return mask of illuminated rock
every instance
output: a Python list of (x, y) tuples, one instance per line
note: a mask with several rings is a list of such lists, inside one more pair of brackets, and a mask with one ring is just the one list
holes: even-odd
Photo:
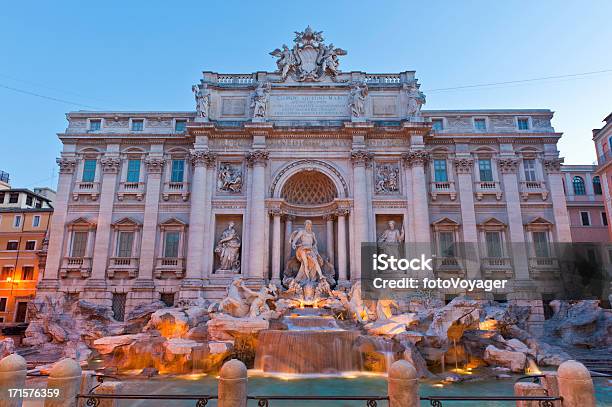
[(499, 349), (493, 345), (489, 345), (485, 350), (484, 355), (484, 360), (491, 365), (498, 365), (510, 368), (512, 372), (521, 373), (519, 372), (524, 372), (527, 360), (525, 353)]

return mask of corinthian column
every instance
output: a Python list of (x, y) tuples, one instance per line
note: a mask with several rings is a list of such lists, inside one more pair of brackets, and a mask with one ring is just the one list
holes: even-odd
[(338, 276), (339, 283), (345, 283), (347, 280), (347, 268), (346, 233), (346, 217), (349, 213), (349, 210), (346, 208), (339, 208), (336, 213), (337, 218), (338, 248), (337, 258), (338, 266)]
[(325, 216), (324, 218), (326, 221), (326, 253), (329, 261), (333, 266), (334, 262), (334, 216), (330, 214)]
[(354, 213), (353, 222), (354, 227), (353, 246), (355, 255), (355, 259), (352, 263), (352, 268), (354, 271), (351, 276), (351, 280), (357, 280), (361, 278), (361, 244), (368, 241), (368, 220), (366, 178), (366, 166), (369, 165), (372, 158), (372, 154), (363, 150), (354, 150), (350, 153), (353, 166)]
[(206, 262), (204, 258), (205, 227), (208, 214), (206, 210), (208, 169), (214, 166), (216, 155), (204, 149), (195, 149), (190, 151), (190, 156), (193, 169), (191, 199), (188, 238), (188, 247), (186, 269), (186, 279), (183, 280), (181, 285), (184, 287), (188, 286), (194, 288), (201, 285), (201, 279), (205, 277), (205, 273), (203, 267)]
[(92, 264), (92, 274), (89, 280), (99, 280), (104, 281), (106, 276), (106, 271), (108, 260), (112, 216), (115, 197), (115, 192), (117, 181), (117, 176), (120, 163), (120, 158), (113, 156), (105, 156), (100, 161), (103, 174), (101, 187), (99, 213), (98, 214), (96, 234)]
[(278, 208), (274, 208), (269, 211), (273, 217), (272, 256), (271, 260), (272, 268), (272, 282), (276, 284), (280, 284), (281, 252), (281, 217), (282, 211)]
[(515, 158), (499, 158), (498, 163), (502, 177), (506, 199), (511, 248), (515, 277), (519, 280), (529, 280), (528, 261), (528, 257), (525, 244), (525, 238), (518, 185), (517, 173), (518, 165), (518, 160)]
[(58, 275), (63, 253), (62, 247), (64, 241), (68, 242), (68, 238), (65, 235), (65, 226), (67, 214), (69, 197), (73, 179), (73, 176), (77, 162), (75, 158), (62, 157), (57, 159), (57, 163), (59, 167), (59, 175), (56, 199), (53, 203), (54, 211), (49, 229), (49, 235), (50, 237), (45, 271), (42, 279), (38, 285), (38, 290), (55, 290), (59, 287)]
[[(411, 169), (412, 189), (412, 197), (413, 219), (415, 238), (415, 242), (423, 246), (423, 250), (427, 249), (431, 242), (428, 201), (428, 196), (425, 172), (425, 167), (429, 159), (429, 152), (421, 150), (416, 150), (403, 154), (402, 158)], [(422, 251), (419, 247), (417, 250)]]
[(153, 271), (156, 254), (155, 252), (157, 231), (159, 203), (161, 184), (161, 180), (164, 163), (163, 157), (161, 156), (150, 156), (145, 162), (147, 169), (146, 194), (142, 239), (139, 264), (140, 266), (137, 280), (135, 285), (139, 288), (154, 288), (153, 280)]
[(544, 162), (544, 167), (548, 177), (551, 198), (553, 206), (554, 219), (558, 242), (563, 243), (567, 243), (572, 241), (571, 237), (569, 216), (568, 214), (563, 187), (561, 169), (561, 164), (563, 163), (563, 159), (557, 158), (547, 159)]
[(247, 154), (247, 165), (252, 168), (252, 179), (250, 215), (249, 248), (249, 263), (248, 276), (252, 278), (265, 279), (265, 265), (264, 265), (266, 245), (264, 234), (266, 222), (265, 201), (265, 169), (270, 154), (265, 150), (254, 150)]
[(286, 264), (291, 256), (291, 251), (292, 249), (289, 243), (289, 238), (292, 232), (293, 225), (292, 227), (293, 220), (295, 220), (295, 216), (290, 215), (286, 215), (285, 220), (285, 230), (283, 239), (284, 249), (284, 263)]
[(466, 274), (468, 278), (478, 278), (480, 274), (480, 266), (478, 260), (478, 253), (476, 249), (478, 240), (474, 203), (474, 198), (472, 177), (472, 173), (474, 162), (472, 158), (455, 158), (454, 163), (457, 174), (457, 178), (460, 201), (462, 223), (463, 241), (466, 246)]

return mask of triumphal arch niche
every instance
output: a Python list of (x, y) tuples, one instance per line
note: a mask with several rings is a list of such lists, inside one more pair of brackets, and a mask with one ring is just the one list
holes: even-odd
[[(416, 206), (419, 213), (426, 212), (424, 166), (426, 158), (424, 139), (432, 126), (420, 113), (425, 100), (413, 71), (396, 74), (367, 74), (363, 72), (345, 72), (340, 69), (341, 59), (348, 52), (325, 41), (323, 34), (308, 27), (296, 33), (291, 46), (284, 44), (270, 53), (276, 60), (277, 70), (244, 75), (205, 72), (199, 84), (193, 87), (197, 108), (196, 117), (187, 125), (188, 133), (194, 137), (194, 151), (211, 151), (222, 167), (228, 162), (245, 169), (245, 190), (212, 202), (215, 225), (227, 215), (222, 206), (244, 199), (244, 207), (237, 225), (242, 232), (241, 266), (239, 272), (248, 278), (267, 279), (287, 285), (298, 273), (301, 263), (292, 236), (308, 228), (316, 238), (315, 257), (322, 272), (331, 285), (358, 279), (360, 275), (360, 242), (374, 241), (391, 220), (414, 238), (420, 229), (428, 234), (428, 222), (415, 222), (410, 191), (415, 189), (422, 194)], [(212, 281), (226, 276), (213, 268), (205, 271)]]

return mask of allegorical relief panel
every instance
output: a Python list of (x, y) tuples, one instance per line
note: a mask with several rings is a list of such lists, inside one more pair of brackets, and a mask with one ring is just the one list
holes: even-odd
[(388, 162), (386, 163), (376, 163), (375, 170), (375, 192), (378, 194), (398, 194), (400, 190), (399, 187), (400, 182), (399, 177), (399, 167), (398, 163), (392, 163)]
[(242, 192), (243, 182), (243, 168), (241, 163), (237, 163), (221, 162), (219, 165), (217, 177), (217, 190), (221, 192), (230, 193), (234, 193), (236, 194)]

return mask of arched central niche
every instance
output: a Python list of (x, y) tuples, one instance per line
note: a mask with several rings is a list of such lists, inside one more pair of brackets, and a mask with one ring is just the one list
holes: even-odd
[(317, 205), (324, 205), (332, 202), (339, 196), (334, 182), (327, 176), (321, 172), (314, 170), (303, 170), (291, 176), (284, 184), (281, 191), (281, 196), (287, 203), (304, 206)]

